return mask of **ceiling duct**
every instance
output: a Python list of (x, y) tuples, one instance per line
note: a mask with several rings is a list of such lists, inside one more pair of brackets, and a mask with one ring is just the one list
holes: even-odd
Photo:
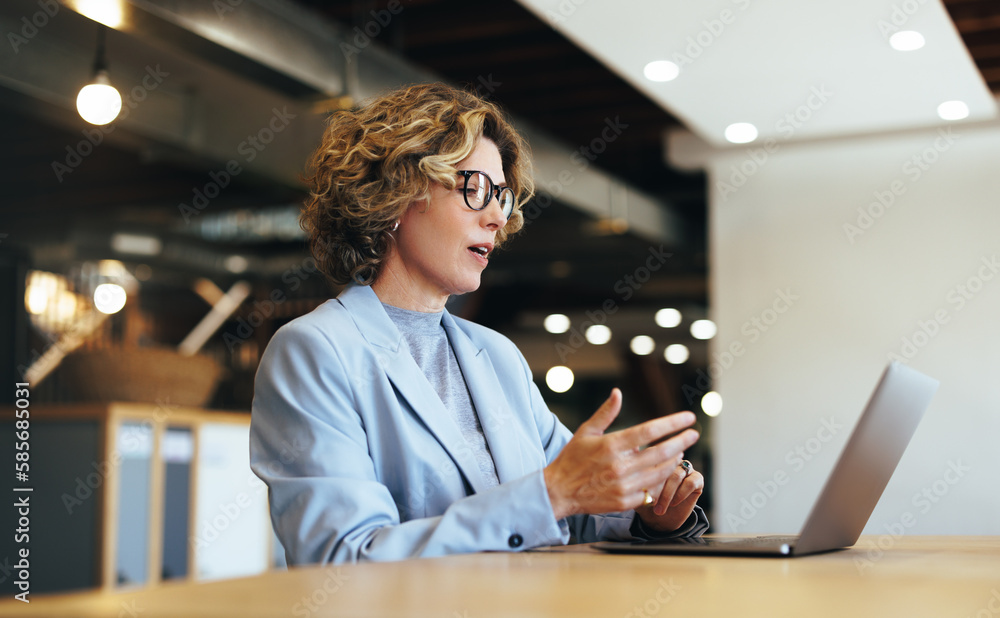
[[(121, 21), (115, 28), (129, 36), (109, 37), (108, 53), (111, 72), (127, 100), (133, 91), (144, 99), (116, 124), (124, 128), (108, 141), (141, 140), (148, 156), (191, 157), (219, 174), (234, 167), (292, 186), (300, 186), (301, 167), (321, 135), (326, 111), (404, 84), (440, 79), (382, 47), (362, 29), (348, 30), (290, 2), (279, 0), (121, 0)], [(533, 150), (539, 195), (535, 207), (541, 210), (553, 198), (612, 224), (614, 232), (628, 231), (647, 240), (677, 246), (684, 240), (679, 219), (669, 205), (592, 166), (583, 167), (572, 160), (575, 150), (535, 128), (514, 119)], [(72, 13), (52, 16), (0, 64), (0, 85), (22, 97), (46, 103), (34, 112), (64, 125), (79, 126), (78, 120), (60, 113), (72, 109), (80, 78), (88, 72), (93, 37), (87, 21)], [(0, 6), (0, 29), (18, 34), (42, 4), (28, 0), (12, 0)], [(273, 145), (257, 149), (253, 137), (266, 136), (287, 128), (283, 136), (272, 135)], [(152, 70), (163, 78), (156, 89), (140, 88)]]

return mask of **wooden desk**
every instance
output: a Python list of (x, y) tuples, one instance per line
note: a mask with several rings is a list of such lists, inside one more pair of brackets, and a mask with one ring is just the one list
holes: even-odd
[(608, 555), (580, 546), (541, 552), (475, 554), (405, 562), (307, 568), (210, 583), (170, 583), (131, 592), (90, 592), (46, 597), (33, 595), (30, 608), (13, 600), (0, 601), (0, 615), (69, 617), (256, 616), (432, 616), (439, 618), (586, 616), (633, 618), (644, 616), (934, 616), (977, 617), (1000, 616), (1000, 537), (920, 537), (896, 539), (880, 558), (865, 563), (879, 538), (888, 547), (889, 537), (863, 537), (855, 549), (796, 559), (632, 556)]

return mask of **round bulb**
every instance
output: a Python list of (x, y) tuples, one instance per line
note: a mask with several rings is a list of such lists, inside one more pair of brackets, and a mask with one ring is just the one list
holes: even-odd
[(116, 284), (109, 283), (105, 283), (97, 286), (94, 293), (94, 300), (96, 308), (101, 312), (109, 315), (116, 313), (122, 309), (125, 305), (127, 296), (124, 288)]
[(696, 339), (705, 340), (710, 339), (716, 335), (717, 331), (717, 327), (713, 321), (706, 319), (700, 319), (702, 320), (697, 320), (691, 324), (690, 331), (691, 335)]
[(723, 405), (722, 399), (720, 394), (714, 391), (710, 391), (704, 395), (701, 401), (701, 407), (707, 416), (714, 417), (718, 416), (722, 409)]
[(633, 338), (630, 343), (630, 348), (632, 352), (638, 355), (648, 355), (652, 353), (655, 348), (655, 342), (652, 337), (645, 335), (640, 335)]
[(682, 316), (679, 310), (672, 308), (664, 308), (657, 311), (654, 318), (657, 325), (664, 328), (672, 328), (677, 326), (681, 323)]
[(249, 266), (249, 261), (243, 256), (234, 254), (227, 257), (224, 262), (224, 267), (231, 272), (237, 274), (245, 272)]
[(546, 376), (546, 384), (553, 392), (562, 393), (568, 391), (572, 386), (574, 382), (574, 375), (571, 369), (565, 366), (554, 366), (547, 371)]
[(664, 350), (664, 357), (667, 362), (671, 364), (681, 364), (687, 361), (690, 355), (688, 347), (682, 344), (671, 344)]
[(592, 325), (585, 330), (585, 337), (588, 342), (594, 345), (602, 345), (607, 343), (611, 340), (612, 333), (609, 327), (602, 325)]
[(564, 333), (570, 329), (570, 320), (565, 314), (549, 314), (544, 320), (543, 324), (546, 331), (553, 334), (559, 334)]
[(77, 98), (77, 108), (81, 117), (88, 122), (95, 125), (105, 125), (113, 121), (121, 111), (122, 99), (118, 90), (111, 85), (106, 72), (102, 70), (98, 72), (93, 81), (81, 89)]

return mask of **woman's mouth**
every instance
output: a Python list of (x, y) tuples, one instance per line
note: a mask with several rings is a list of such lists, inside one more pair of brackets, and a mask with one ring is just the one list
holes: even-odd
[(474, 245), (468, 247), (468, 251), (474, 255), (479, 260), (483, 263), (488, 263), (489, 256), (492, 251), (493, 245), (489, 243), (482, 244)]

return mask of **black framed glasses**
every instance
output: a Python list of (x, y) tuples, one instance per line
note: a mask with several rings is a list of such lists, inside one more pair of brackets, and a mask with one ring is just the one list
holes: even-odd
[(514, 207), (515, 197), (513, 190), (508, 187), (496, 185), (486, 173), (476, 170), (461, 170), (457, 173), (465, 178), (462, 194), (468, 207), (473, 210), (480, 211), (486, 208), (495, 195), (505, 219), (509, 219)]

